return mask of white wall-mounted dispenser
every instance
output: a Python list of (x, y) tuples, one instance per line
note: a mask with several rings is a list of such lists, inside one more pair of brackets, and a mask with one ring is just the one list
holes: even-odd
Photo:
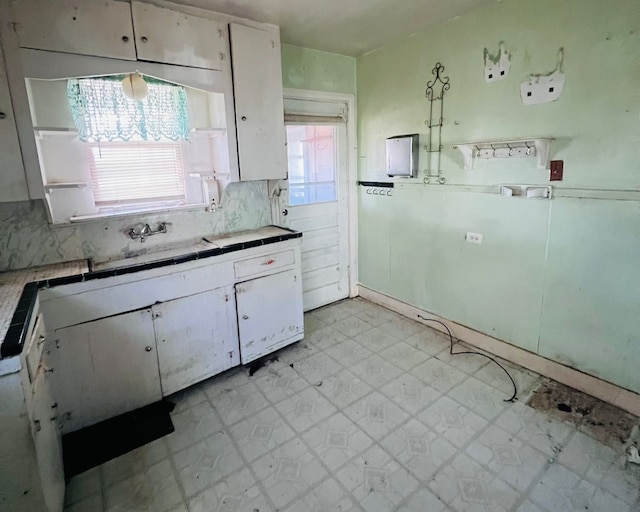
[(386, 173), (388, 176), (413, 177), (417, 176), (419, 152), (419, 134), (406, 135), (391, 137), (386, 139)]

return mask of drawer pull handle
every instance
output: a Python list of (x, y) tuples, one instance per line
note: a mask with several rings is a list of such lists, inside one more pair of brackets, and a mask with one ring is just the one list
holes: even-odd
[(270, 259), (261, 264), (264, 265), (270, 265), (274, 263), (275, 261), (274, 259)]
[(146, 352), (148, 352), (152, 351), (152, 347), (150, 346), (146, 346), (145, 349)]
[(39, 338), (38, 345), (39, 345), (43, 344), (46, 340), (46, 337), (44, 335), (40, 335)]
[(245, 320), (249, 319), (249, 316), (247, 315), (243, 315), (243, 319)]

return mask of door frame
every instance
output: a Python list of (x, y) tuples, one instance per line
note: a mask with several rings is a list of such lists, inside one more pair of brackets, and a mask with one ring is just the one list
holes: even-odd
[(356, 113), (355, 96), (352, 94), (288, 88), (284, 88), (283, 95), (285, 99), (333, 102), (345, 103), (347, 107), (346, 120), (346, 146), (347, 186), (348, 238), (349, 272), (348, 270), (349, 297), (356, 297), (358, 293), (358, 268), (357, 264), (358, 260), (357, 206), (357, 163), (356, 156), (357, 150), (356, 127)]

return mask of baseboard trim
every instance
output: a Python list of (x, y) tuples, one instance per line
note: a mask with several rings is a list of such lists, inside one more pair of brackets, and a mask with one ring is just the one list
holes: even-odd
[(360, 285), (358, 291), (360, 297), (445, 333), (444, 328), (431, 323), (425, 323), (417, 315), (442, 321), (448, 325), (456, 338), (478, 348), (542, 375), (584, 392), (640, 417), (640, 395), (611, 383), (548, 359), (477, 331), (463, 325), (408, 304), (392, 297)]

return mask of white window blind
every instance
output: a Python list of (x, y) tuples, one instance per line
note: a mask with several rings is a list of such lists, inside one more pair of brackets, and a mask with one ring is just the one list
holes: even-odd
[(90, 144), (90, 172), (93, 185), (95, 202), (98, 207), (167, 202), (185, 202), (185, 188), (182, 152), (180, 142), (155, 142), (137, 141), (135, 142), (108, 142)]

